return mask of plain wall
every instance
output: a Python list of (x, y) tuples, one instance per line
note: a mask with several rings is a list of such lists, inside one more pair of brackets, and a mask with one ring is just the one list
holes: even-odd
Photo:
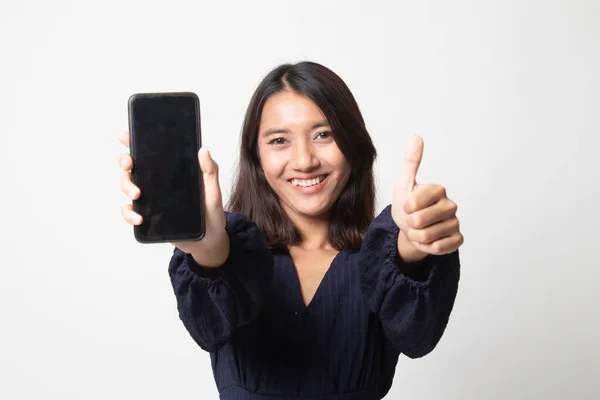
[(454, 312), (440, 345), (429, 355), (416, 361), (401, 357), (389, 399), (465, 400), (524, 399), (597, 399), (600, 395), (600, 310), (600, 216), (600, 162), (600, 3), (596, 1), (301, 1), (31, 1), (3, 0), (0, 5), (0, 157), (2, 226), (0, 234), (0, 399), (217, 399), (208, 355), (196, 346), (179, 320), (167, 272), (171, 246), (137, 244), (131, 228), (121, 219), (120, 206), (126, 199), (119, 189), (119, 133), (127, 128), (127, 99), (134, 92), (192, 90), (201, 97), (204, 142), (219, 163), (225, 197), (229, 193), (243, 115), (252, 92), (264, 75), (277, 64), (308, 59), (323, 63), (342, 76), (356, 96), (380, 155), (376, 166), (379, 212), (390, 200), (409, 138), (421, 133), (426, 145), (418, 182), (443, 184), (458, 207), (466, 242), (462, 248), (462, 278)]

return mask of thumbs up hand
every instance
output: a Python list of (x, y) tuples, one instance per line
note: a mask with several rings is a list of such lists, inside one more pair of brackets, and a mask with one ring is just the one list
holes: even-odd
[(422, 158), (424, 145), (422, 137), (414, 136), (411, 141), (406, 154), (402, 172), (397, 182), (394, 191), (391, 211), (393, 219), (400, 229), (398, 241), (398, 252), (403, 261), (407, 263), (417, 262), (429, 255), (440, 255), (450, 253), (459, 248), (464, 241), (456, 215), (457, 205), (446, 196), (446, 189), (442, 186), (434, 184), (416, 184), (416, 178), (418, 170)]

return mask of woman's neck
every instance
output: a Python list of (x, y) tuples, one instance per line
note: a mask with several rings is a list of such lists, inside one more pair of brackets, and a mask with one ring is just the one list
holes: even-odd
[(317, 249), (324, 250), (331, 250), (332, 248), (329, 238), (329, 219), (327, 215), (316, 217), (308, 217), (292, 212), (287, 212), (287, 215), (298, 229), (301, 236), (299, 243), (293, 247), (299, 247), (305, 250), (313, 250)]

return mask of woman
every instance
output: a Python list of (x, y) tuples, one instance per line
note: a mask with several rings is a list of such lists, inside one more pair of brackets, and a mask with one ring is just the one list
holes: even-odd
[[(211, 353), (214, 376), (222, 399), (339, 399), (370, 400), (383, 398), (390, 388), (400, 353), (414, 359), (432, 351), (444, 332), (455, 300), (459, 278), (458, 248), (463, 241), (456, 215), (456, 204), (447, 198), (443, 186), (415, 184), (424, 144), (418, 136), (412, 140), (391, 204), (374, 219), (375, 195), (373, 168), (376, 153), (355, 100), (342, 79), (325, 67), (308, 61), (293, 65), (282, 65), (270, 72), (258, 87), (250, 103), (243, 126), (239, 170), (226, 213), (222, 205), (217, 165), (204, 148), (198, 154), (205, 184), (207, 232), (203, 240), (191, 243), (176, 243), (169, 270), (181, 320), (198, 345)], [(120, 160), (125, 173), (121, 188), (134, 199), (141, 193), (129, 178), (133, 159), (125, 153)], [(123, 218), (134, 225), (142, 221), (128, 204), (123, 208)]]

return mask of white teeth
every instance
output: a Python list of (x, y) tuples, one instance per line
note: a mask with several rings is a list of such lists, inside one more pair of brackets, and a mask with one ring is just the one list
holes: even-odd
[(318, 177), (313, 179), (303, 180), (296, 179), (292, 179), (291, 183), (296, 186), (304, 187), (308, 187), (319, 184), (320, 183), (324, 180), (325, 176), (320, 176)]

